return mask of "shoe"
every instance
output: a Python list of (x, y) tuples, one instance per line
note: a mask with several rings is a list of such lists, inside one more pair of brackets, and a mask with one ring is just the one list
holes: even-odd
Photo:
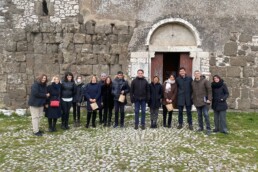
[(220, 132), (226, 135), (229, 133), (224, 131), (222, 132)]
[(110, 127), (111, 127), (111, 123), (108, 123), (107, 126)]
[(120, 128), (124, 128), (124, 125), (120, 125)]
[(145, 130), (145, 125), (141, 125), (141, 129), (144, 130)]
[(206, 135), (210, 135), (211, 134), (211, 130), (207, 130), (206, 133)]
[(171, 128), (171, 125), (168, 125), (168, 128)]
[(193, 130), (193, 126), (191, 125), (190, 124), (188, 128), (190, 129), (188, 130)]
[(52, 132), (54, 131), (53, 128), (48, 128), (50, 129), (47, 131)]
[(118, 128), (118, 125), (114, 125), (113, 128)]
[(38, 131), (39, 132), (33, 134), (36, 136), (42, 136), (43, 134), (42, 133)]
[(85, 125), (86, 128), (89, 128), (89, 125)]
[(107, 124), (105, 122), (103, 126), (106, 127), (107, 127)]
[(96, 128), (96, 125), (94, 124), (91, 126), (94, 128)]
[(182, 129), (183, 128), (181, 124), (180, 123), (177, 127), (177, 129)]
[(61, 129), (66, 130), (66, 129), (65, 125), (61, 125)]
[(138, 125), (135, 125), (134, 129), (137, 130), (138, 130)]
[(56, 127), (53, 127), (53, 132), (56, 132), (57, 131)]
[(44, 131), (43, 130), (39, 130), (40, 133), (44, 134)]
[(65, 129), (68, 130), (71, 128), (67, 125), (66, 127), (65, 125)]
[(216, 133), (220, 131), (216, 129), (213, 129), (213, 133), (214, 132)]
[(204, 130), (201, 128), (199, 128), (195, 131), (200, 132)]

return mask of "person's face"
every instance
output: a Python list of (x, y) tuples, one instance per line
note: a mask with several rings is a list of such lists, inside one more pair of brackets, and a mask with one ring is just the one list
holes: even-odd
[(183, 77), (186, 75), (186, 71), (183, 69), (182, 69), (179, 71), (179, 75)]
[(153, 81), (155, 84), (158, 83), (159, 80), (156, 76), (153, 80)]
[(43, 76), (41, 80), (41, 83), (45, 83), (47, 78), (46, 76)]
[(196, 79), (200, 79), (201, 73), (199, 72), (195, 72), (194, 75)]
[(123, 77), (123, 74), (119, 74), (116, 76), (120, 79), (124, 78)]
[(72, 76), (70, 75), (68, 75), (67, 78), (68, 81), (71, 81), (72, 80)]
[(104, 81), (106, 81), (104, 80), (108, 77), (104, 76), (101, 76), (101, 80)]
[(107, 84), (110, 84), (111, 82), (110, 78), (107, 78), (106, 81)]
[(137, 74), (139, 78), (142, 78), (144, 73), (142, 71), (138, 71)]
[(93, 77), (92, 79), (92, 83), (96, 83), (97, 81), (96, 77)]
[(55, 77), (54, 79), (54, 83), (57, 84), (60, 82), (59, 78)]
[(214, 77), (214, 82), (218, 83), (220, 80), (218, 77)]
[(175, 79), (173, 75), (172, 76), (171, 74), (169, 79), (172, 81), (176, 80)]
[(81, 82), (82, 80), (82, 78), (81, 77), (77, 77), (77, 82)]

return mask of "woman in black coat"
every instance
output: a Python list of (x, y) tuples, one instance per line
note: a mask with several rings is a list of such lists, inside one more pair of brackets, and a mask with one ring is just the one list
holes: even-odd
[(56, 100), (60, 102), (61, 88), (60, 80), (58, 76), (54, 76), (52, 80), (52, 84), (47, 87), (48, 92), (50, 95), (48, 103), (47, 114), (49, 126), (49, 132), (53, 132), (56, 131), (56, 127), (57, 119), (61, 117), (61, 108), (60, 103), (58, 107), (52, 107), (50, 102)]
[(163, 92), (162, 90), (162, 86), (159, 82), (159, 80), (158, 76), (154, 76), (153, 81), (149, 86), (150, 88), (150, 99), (149, 103), (151, 120), (151, 128), (157, 128), (157, 124), (159, 108), (161, 107), (161, 101)]
[(102, 100), (104, 112), (103, 120), (104, 126), (111, 126), (112, 111), (114, 107), (114, 96), (112, 94), (112, 79), (109, 77), (108, 76), (105, 80), (103, 87), (102, 85), (102, 90), (101, 92), (102, 96)]
[(226, 85), (219, 75), (215, 75), (213, 76), (212, 89), (212, 98), (213, 96), (212, 103), (212, 108), (214, 111), (214, 117), (215, 129), (212, 131), (216, 132), (220, 132), (219, 131), (226, 134), (228, 133), (226, 121), (226, 111), (228, 107), (227, 103), (226, 101), (229, 95), (228, 89)]
[(82, 78), (81, 76), (77, 76), (76, 79), (76, 91), (73, 102), (73, 115), (74, 123), (74, 127), (79, 127), (80, 125), (80, 117), (81, 115), (80, 116), (81, 104), (83, 99), (82, 99), (83, 97), (82, 92), (82, 88), (84, 85), (83, 81), (82, 83)]

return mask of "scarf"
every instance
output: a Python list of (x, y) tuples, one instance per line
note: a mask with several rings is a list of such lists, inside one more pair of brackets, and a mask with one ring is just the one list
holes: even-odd
[(221, 79), (218, 83), (214, 82), (211, 83), (211, 87), (214, 88), (220, 88), (224, 83), (225, 82)]
[(175, 80), (172, 81), (169, 79), (165, 81), (166, 85), (165, 86), (165, 92), (167, 93), (171, 91), (171, 84), (174, 84), (175, 82)]

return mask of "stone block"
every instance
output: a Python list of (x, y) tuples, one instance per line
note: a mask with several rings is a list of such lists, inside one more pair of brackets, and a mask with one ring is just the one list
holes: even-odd
[(224, 55), (229, 56), (236, 56), (237, 55), (237, 51), (238, 47), (236, 42), (228, 42), (230, 43), (226, 43), (224, 47)]
[(249, 46), (247, 45), (243, 45), (241, 46), (242, 50), (244, 50), (245, 51), (249, 49)]
[(26, 60), (26, 55), (23, 53), (16, 53), (15, 56), (15, 61), (20, 62), (25, 62)]
[(249, 53), (246, 57), (246, 61), (250, 63), (255, 63), (255, 61), (256, 55), (253, 53)]
[(232, 99), (240, 98), (240, 88), (232, 88), (232, 93), (230, 97), (234, 98)]
[(37, 33), (33, 34), (34, 45), (36, 43), (42, 43), (43, 39), (42, 33)]
[(73, 39), (74, 43), (85, 43), (85, 34), (79, 33), (75, 33), (74, 36), (74, 41)]
[(117, 74), (117, 72), (122, 70), (122, 66), (119, 64), (114, 64), (116, 65), (111, 65), (110, 68), (110, 74), (113, 75)]
[(227, 69), (227, 77), (240, 77), (241, 73), (241, 68), (239, 67), (226, 67)]
[(131, 35), (121, 34), (119, 34), (118, 37), (118, 43), (121, 44), (125, 44), (123, 43), (129, 44), (129, 43), (131, 39)]
[(34, 73), (36, 76), (43, 73), (47, 73), (48, 76), (51, 76), (56, 75), (60, 73), (60, 65), (58, 64), (48, 64), (46, 65), (38, 65), (36, 66), (35, 64), (34, 69)]
[(12, 40), (7, 40), (7, 41), (5, 45), (5, 50), (9, 52), (15, 52), (17, 47), (17, 43)]
[(0, 81), (1, 79), (0, 86), (0, 93), (3, 93), (7, 91), (7, 84), (6, 80), (7, 82), (6, 76), (2, 75), (0, 75)]
[(105, 73), (109, 75), (109, 69), (110, 71), (109, 66), (110, 65), (101, 65), (97, 64), (99, 65), (93, 65), (93, 74), (95, 74), (95, 75), (99, 76), (102, 74), (100, 73)]
[(255, 69), (253, 67), (247, 66), (243, 68), (243, 77), (254, 77), (256, 74)]
[(110, 25), (100, 25), (96, 24), (95, 27), (95, 33), (98, 34), (111, 34), (112, 32), (112, 26)]
[(113, 33), (116, 34), (129, 34), (129, 27), (126, 25), (115, 25), (113, 28)]
[(121, 54), (122, 50), (122, 46), (119, 44), (112, 44), (111, 46), (110, 53), (113, 54)]
[(92, 54), (82, 53), (80, 57), (79, 55), (77, 58), (77, 63), (81, 64), (94, 65), (98, 64), (98, 62), (97, 55)]
[(26, 54), (26, 66), (30, 66), (27, 68), (26, 69), (26, 73), (30, 75), (34, 74), (33, 73), (33, 70), (35, 62), (34, 54)]
[(211, 66), (216, 66), (216, 57), (214, 56), (210, 56), (209, 62)]
[(77, 65), (77, 70), (78, 74), (85, 75), (92, 75), (93, 73), (93, 66), (91, 65)]
[(93, 45), (91, 44), (83, 44), (81, 50), (82, 53), (93, 53)]
[(242, 33), (239, 37), (239, 42), (247, 43), (248, 42), (252, 42), (252, 36), (247, 34)]
[(222, 77), (226, 77), (227, 72), (226, 67), (222, 67), (212, 66), (211, 65), (210, 70), (212, 76), (217, 74), (218, 75)]
[(251, 46), (251, 51), (258, 51), (258, 46)]
[(64, 52), (63, 54), (64, 62), (65, 64), (70, 63), (74, 63), (76, 60), (76, 54), (74, 53), (68, 52)]
[(238, 101), (237, 99), (238, 105), (238, 109), (241, 110), (246, 110), (250, 109), (250, 103), (251, 103), (250, 99), (239, 99)]
[(45, 54), (46, 52), (46, 44), (42, 43), (37, 43), (39, 44), (34, 44), (34, 45), (33, 49), (34, 47), (34, 52), (37, 54)]
[(241, 56), (246, 55), (246, 52), (243, 50), (238, 50), (238, 55)]
[(46, 45), (47, 49), (47, 54), (49, 54), (58, 53), (59, 45), (57, 44), (48, 44)]
[(92, 43), (92, 35), (85, 35), (85, 43), (88, 44)]
[[(110, 44), (118, 44), (118, 35), (112, 34), (110, 35), (108, 35), (107, 42)], [(121, 36), (121, 35), (120, 34), (120, 36)]]
[(41, 23), (40, 26), (40, 31), (44, 33), (54, 33), (55, 29), (55, 24), (53, 23)]
[(21, 62), (23, 63), (20, 63), (20, 66), (19, 73), (26, 73), (26, 69), (27, 67), (25, 62)]
[(258, 107), (258, 99), (252, 99), (251, 101), (250, 108), (253, 109), (257, 109)]
[(18, 42), (17, 43), (17, 50), (18, 52), (23, 51), (27, 51), (28, 49), (28, 45), (27, 41), (20, 41)]
[(108, 54), (109, 52), (109, 45), (93, 45), (93, 53), (96, 54)]
[(17, 42), (20, 41), (26, 41), (27, 37), (26, 33), (24, 29), (15, 29), (13, 34), (12, 37), (13, 35), (13, 40)]
[(231, 66), (246, 66), (247, 65), (246, 61), (246, 57), (242, 56), (238, 56), (236, 57), (232, 57), (230, 58), (230, 62)]
[(249, 93), (250, 93), (250, 89), (247, 87), (242, 87), (241, 90), (241, 99), (249, 99), (250, 98)]
[(2, 65), (3, 69), (3, 72), (8, 73), (18, 73), (19, 71), (19, 63), (9, 62), (7, 63), (5, 63), (3, 67)]
[(94, 34), (95, 34), (95, 28), (96, 22), (92, 20), (90, 21), (89, 21), (85, 23), (86, 33), (91, 35)]
[(108, 54), (99, 54), (98, 57), (98, 64), (110, 64), (111, 60), (110, 62), (111, 59), (111, 56)]

